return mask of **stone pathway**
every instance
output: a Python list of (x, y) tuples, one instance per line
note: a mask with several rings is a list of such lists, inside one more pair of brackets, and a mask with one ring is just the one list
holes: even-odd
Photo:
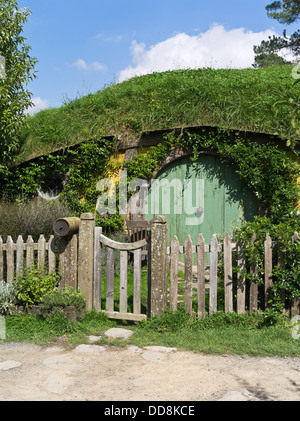
[[(179, 351), (174, 347), (148, 346), (141, 348), (132, 344), (121, 348), (97, 345), (102, 336), (88, 336), (89, 344), (82, 344), (71, 350), (61, 346), (42, 347), (37, 345), (9, 343), (0, 345), (0, 400), (50, 400), (139, 401), (200, 401), (204, 400), (235, 401), (291, 400), (300, 400), (300, 358), (245, 358), (237, 356), (209, 356)], [(103, 333), (106, 337), (128, 340), (133, 333), (130, 329), (114, 328)]]

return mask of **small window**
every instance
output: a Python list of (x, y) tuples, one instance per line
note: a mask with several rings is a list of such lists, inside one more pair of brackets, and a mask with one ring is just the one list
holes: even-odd
[(40, 183), (40, 185), (38, 189), (38, 194), (43, 198), (47, 200), (54, 200), (58, 198), (62, 192), (64, 187), (64, 182), (63, 178), (59, 175), (55, 174), (50, 174), (46, 176), (44, 181)]

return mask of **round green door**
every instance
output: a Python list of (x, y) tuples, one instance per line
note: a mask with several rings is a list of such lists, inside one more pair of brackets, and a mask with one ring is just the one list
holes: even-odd
[(165, 215), (168, 222), (169, 245), (176, 234), (178, 238), (180, 245), (184, 244), (187, 234), (191, 234), (192, 242), (196, 245), (199, 233), (203, 234), (206, 244), (210, 242), (213, 234), (232, 233), (234, 229), (241, 225), (242, 220), (252, 220), (258, 211), (258, 207), (256, 197), (249, 189), (244, 186), (231, 166), (220, 161), (219, 157), (208, 155), (201, 155), (196, 161), (187, 156), (177, 160), (165, 167), (151, 184), (146, 205), (146, 219), (150, 220), (156, 215)]

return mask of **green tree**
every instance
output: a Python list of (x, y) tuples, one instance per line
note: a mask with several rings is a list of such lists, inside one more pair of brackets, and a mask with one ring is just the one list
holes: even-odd
[(255, 58), (255, 62), (253, 65), (254, 68), (263, 68), (273, 66), (277, 66), (285, 64), (290, 64), (286, 60), (277, 54), (275, 53), (260, 53), (262, 54), (257, 54)]
[[(269, 37), (267, 41), (263, 40), (259, 46), (254, 46), (254, 53), (256, 54), (254, 67), (264, 67), (268, 65), (280, 64), (275, 56), (279, 57), (277, 53), (284, 50), (284, 49), (296, 55), (300, 55), (300, 31), (298, 30), (288, 37), (285, 29), (282, 36), (277, 36)], [(300, 0), (283, 0), (281, 1), (275, 1), (266, 6), (267, 13), (269, 17), (278, 20), (280, 23), (289, 25), (296, 22), (300, 17)], [(282, 59), (281, 64), (290, 64), (284, 59)], [(264, 57), (263, 64), (265, 65), (261, 65), (261, 58)], [(267, 60), (265, 58), (269, 56)]]
[(267, 13), (269, 17), (277, 20), (283, 24), (291, 24), (295, 22), (299, 19), (300, 13), (300, 4), (299, 0), (284, 0), (280, 1), (274, 1), (270, 4), (266, 6)]
[(26, 111), (32, 104), (31, 98), (32, 94), (24, 86), (36, 76), (34, 69), (37, 60), (29, 56), (30, 48), (22, 34), (24, 24), (28, 21), (28, 17), (31, 13), (27, 8), (23, 9), (19, 8), (16, 0), (0, 0), (0, 54), (1, 60), (0, 73), (0, 172), (6, 169), (14, 154), (18, 149), (20, 141), (20, 131), (24, 126), (27, 115)]

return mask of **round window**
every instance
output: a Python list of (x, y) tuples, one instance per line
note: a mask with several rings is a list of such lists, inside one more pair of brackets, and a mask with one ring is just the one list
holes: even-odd
[(63, 190), (64, 186), (64, 182), (63, 178), (59, 175), (55, 174), (49, 174), (49, 176), (48, 174), (42, 183), (41, 181), (38, 191), (39, 195), (43, 198), (47, 200), (53, 200), (58, 198)]

